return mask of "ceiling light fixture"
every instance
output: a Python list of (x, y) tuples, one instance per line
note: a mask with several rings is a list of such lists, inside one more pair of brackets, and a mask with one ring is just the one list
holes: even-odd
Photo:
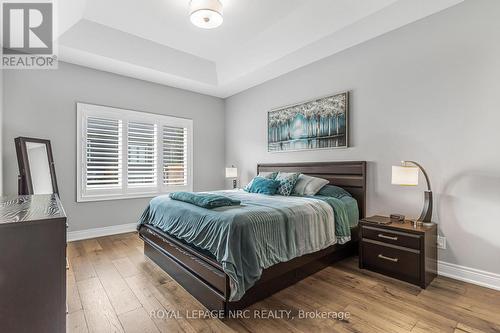
[(223, 6), (219, 0), (191, 0), (190, 5), (190, 19), (193, 24), (198, 27), (206, 29), (210, 29), (215, 28), (221, 25), (223, 21), (223, 11), (222, 13)]

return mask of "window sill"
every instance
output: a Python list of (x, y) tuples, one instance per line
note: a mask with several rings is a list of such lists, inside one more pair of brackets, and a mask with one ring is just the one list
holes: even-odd
[(145, 198), (153, 198), (157, 196), (164, 195), (177, 191), (193, 191), (192, 187), (181, 187), (183, 188), (174, 189), (162, 192), (149, 192), (121, 194), (106, 194), (96, 195), (98, 194), (92, 195), (82, 196), (77, 194), (77, 203), (92, 202), (106, 201), (117, 200), (134, 199)]
[(93, 202), (104, 201), (119, 200), (130, 199), (147, 198), (151, 198), (164, 194), (168, 194), (168, 192), (164, 192), (166, 193), (151, 193), (139, 194), (117, 195), (101, 195), (103, 196), (96, 195), (80, 197), (77, 198), (77, 202)]

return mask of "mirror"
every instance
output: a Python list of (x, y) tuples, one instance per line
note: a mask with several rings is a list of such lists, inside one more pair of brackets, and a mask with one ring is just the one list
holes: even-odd
[(34, 194), (49, 194), (53, 193), (52, 185), (52, 181), (50, 173), (47, 150), (45, 144), (33, 142), (27, 142), (26, 144), (28, 159), (30, 167), (30, 173), (32, 184)]
[(20, 195), (27, 194), (47, 194), (58, 193), (57, 184), (55, 176), (55, 171), (50, 142), (50, 140), (39, 139), (33, 138), (19, 137), (15, 139), (20, 175), (18, 181), (18, 192)]

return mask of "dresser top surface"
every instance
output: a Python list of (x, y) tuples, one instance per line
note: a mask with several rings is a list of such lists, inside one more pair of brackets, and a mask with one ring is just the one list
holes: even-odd
[(37, 195), (6, 196), (0, 197), (0, 225), (11, 223), (19, 223), (32, 221), (58, 218), (62, 218), (66, 217), (65, 213), (57, 194), (41, 194)]

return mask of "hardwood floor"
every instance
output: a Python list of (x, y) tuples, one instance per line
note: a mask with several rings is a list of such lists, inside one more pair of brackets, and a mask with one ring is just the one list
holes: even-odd
[[(470, 332), (500, 332), (500, 292), (442, 277), (437, 277), (426, 290), (367, 271), (357, 269), (357, 258), (351, 258), (335, 264), (253, 306), (240, 315), (252, 318), (228, 318), (221, 320), (209, 316), (204, 307), (143, 254), (143, 243), (135, 233), (130, 233), (68, 243), (68, 254), (70, 266), (68, 273), (68, 332), (280, 332)], [(350, 314), (348, 319), (331, 318), (340, 313)], [(300, 319), (304, 313), (321, 317)]]

